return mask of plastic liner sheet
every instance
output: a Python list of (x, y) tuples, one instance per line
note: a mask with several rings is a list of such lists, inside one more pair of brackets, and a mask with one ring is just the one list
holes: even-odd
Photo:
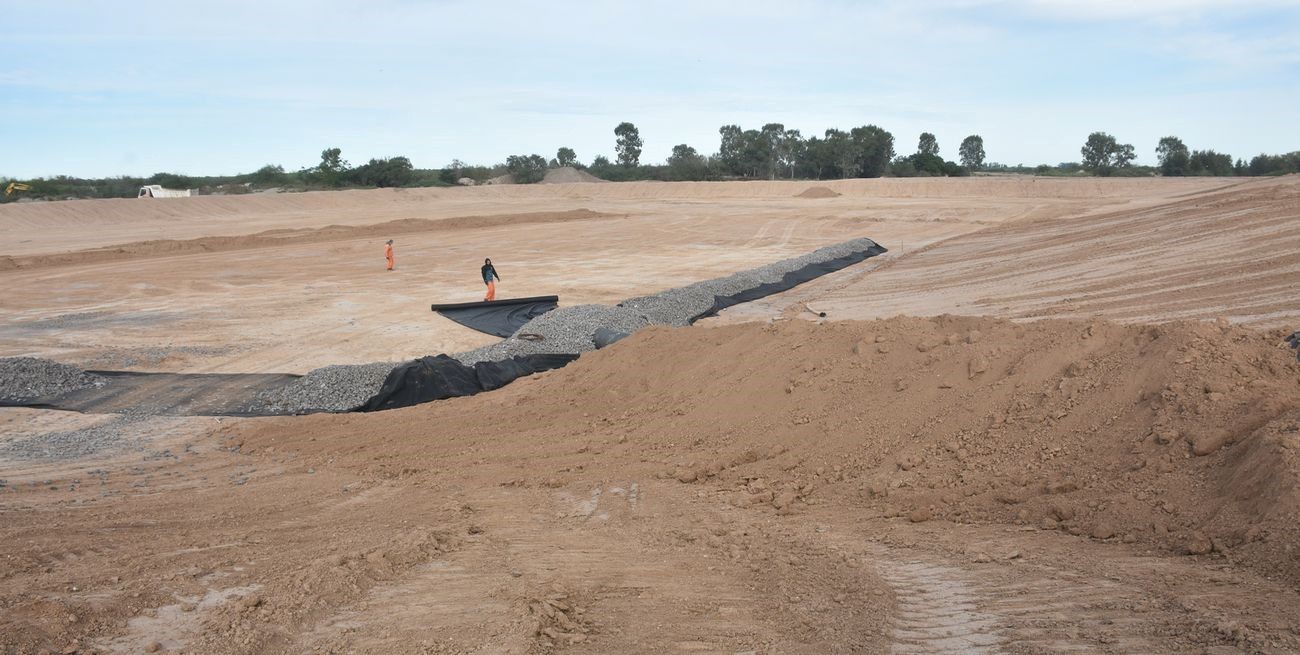
[(547, 296), (452, 304), (436, 304), (431, 306), (432, 310), (455, 322), (475, 330), (500, 337), (508, 337), (534, 318), (555, 309), (558, 305), (558, 296)]
[(578, 355), (564, 354), (539, 354), (518, 357), (496, 362), (481, 362), (468, 366), (446, 355), (426, 356), (398, 366), (389, 374), (379, 392), (358, 411), (370, 412), (410, 406), (441, 399), (471, 395), (499, 388), (521, 377), (548, 370), (560, 368), (577, 359)]
[(721, 311), (732, 306), (790, 290), (799, 285), (828, 274), (841, 270), (887, 251), (884, 247), (874, 244), (867, 249), (851, 253), (842, 257), (808, 265), (785, 274), (780, 281), (760, 285), (729, 296), (716, 296), (712, 307), (704, 312), (691, 318), (692, 323), (701, 319), (717, 315)]

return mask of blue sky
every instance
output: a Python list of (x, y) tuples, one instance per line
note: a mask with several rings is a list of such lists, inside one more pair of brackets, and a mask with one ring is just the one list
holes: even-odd
[(321, 149), (337, 145), (354, 165), (375, 157), (406, 155), (420, 168), (440, 167), (454, 159), (491, 164), (521, 152), (553, 156), (559, 146), (573, 147), (582, 161), (613, 152), (613, 127), (623, 119), (636, 123), (645, 141), (644, 161), (661, 161), (678, 142), (715, 153), (720, 125), (781, 122), (807, 135), (872, 123), (892, 131), (900, 153), (913, 151), (919, 132), (934, 131), (948, 159), (964, 135), (981, 134), (991, 161), (1034, 164), (1076, 160), (1087, 133), (1101, 129), (1136, 147), (1140, 162), (1152, 163), (1158, 138), (1177, 134), (1193, 149), (1211, 148), (1239, 157), (1300, 150), (1300, 0), (1028, 0), (652, 2), (476, 2), (415, 0), (211, 2), (0, 2), (0, 177), (245, 173), (272, 162), (292, 170), (317, 163)]

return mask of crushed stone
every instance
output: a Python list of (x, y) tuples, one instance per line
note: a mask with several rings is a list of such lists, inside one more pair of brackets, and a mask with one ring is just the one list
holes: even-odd
[(105, 421), (79, 429), (31, 435), (0, 443), (0, 458), (15, 460), (51, 460), (55, 461), (76, 459), (111, 451), (138, 447), (144, 442), (139, 436), (138, 424), (148, 418), (141, 415), (119, 415)]
[(332, 365), (313, 370), (290, 384), (260, 393), (252, 402), (250, 411), (267, 411), (272, 413), (339, 412), (351, 411), (361, 406), (379, 391), (386, 377), (400, 362), (377, 362), (357, 365)]
[(46, 359), (29, 357), (0, 358), (0, 398), (19, 400), (59, 395), (94, 386), (102, 386), (105, 382), (104, 378), (88, 373), (80, 368)]

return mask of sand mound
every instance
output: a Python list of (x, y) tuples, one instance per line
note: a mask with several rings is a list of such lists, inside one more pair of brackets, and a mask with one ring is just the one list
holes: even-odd
[[(868, 322), (751, 324), (712, 329), (649, 328), (605, 351), (590, 354), (566, 368), (504, 392), (359, 418), (342, 427), (325, 419), (294, 425), (293, 433), (317, 435), (322, 443), (362, 443), (399, 461), (434, 458), (439, 434), (493, 434), (493, 456), (507, 459), (545, 442), (548, 452), (571, 452), (598, 425), (638, 445), (621, 457), (612, 452), (585, 461), (587, 475), (655, 475), (711, 485), (737, 505), (785, 507), (839, 502), (917, 521), (939, 518), (961, 523), (1009, 523), (1147, 545), (1173, 553), (1226, 553), (1263, 571), (1300, 582), (1300, 565), (1287, 553), (1300, 543), (1292, 508), (1300, 501), (1300, 365), (1276, 335), (1206, 323), (1144, 327), (1062, 321), (1021, 325), (999, 320), (949, 317)], [(284, 426), (263, 431), (265, 443), (285, 437)]]
[(829, 198), (842, 196), (841, 194), (829, 188), (822, 186), (813, 186), (795, 195), (795, 197), (808, 198)]
[[(570, 167), (548, 169), (539, 184), (563, 184), (586, 183), (603, 183), (608, 181), (597, 177), (585, 171)], [(488, 179), (485, 183), (489, 185), (512, 185), (517, 184), (512, 174), (507, 174)]]
[(548, 170), (541, 182), (543, 184), (599, 183), (608, 182), (585, 171), (570, 167), (562, 167)]

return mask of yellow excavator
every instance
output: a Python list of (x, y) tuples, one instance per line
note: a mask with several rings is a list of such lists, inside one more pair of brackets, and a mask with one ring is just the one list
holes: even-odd
[(16, 191), (29, 191), (31, 187), (28, 184), (16, 182), (11, 182), (7, 187), (5, 191), (5, 195), (8, 196), (12, 195)]

